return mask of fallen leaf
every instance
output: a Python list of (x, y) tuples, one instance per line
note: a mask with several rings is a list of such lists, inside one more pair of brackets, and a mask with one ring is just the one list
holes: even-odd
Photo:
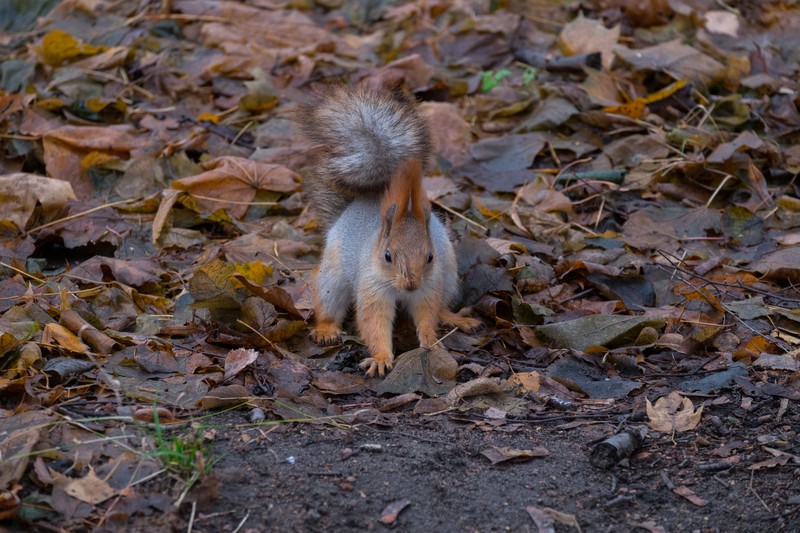
[(603, 346), (607, 348), (627, 345), (634, 342), (643, 328), (648, 327), (659, 329), (663, 328), (666, 323), (662, 318), (613, 315), (592, 315), (582, 318), (540, 326), (534, 328), (538, 336), (553, 346), (565, 348), (570, 348), (582, 351), (592, 346)]
[(671, 72), (679, 78), (684, 78), (706, 86), (710, 86), (722, 79), (726, 71), (725, 66), (713, 58), (688, 45), (677, 39), (648, 47), (632, 49), (620, 45), (614, 46), (614, 52), (636, 70), (663, 71)]
[(98, 47), (85, 43), (79, 42), (76, 38), (64, 31), (59, 29), (54, 29), (45, 34), (40, 45), (39, 50), (44, 63), (51, 66), (55, 66), (59, 65), (65, 61), (85, 56), (93, 55), (103, 51), (106, 47)]
[(8, 175), (0, 176), (0, 222), (6, 221), (11, 223), (20, 231), (24, 231), (34, 221), (33, 216), (37, 204), (42, 207), (43, 222), (49, 221), (63, 209), (70, 200), (77, 200), (69, 182), (25, 173), (15, 173)]
[(688, 487), (684, 485), (673, 488), (673, 492), (683, 497), (693, 504), (699, 507), (704, 507), (709, 503), (695, 494), (695, 492)]
[(65, 485), (64, 489), (67, 494), (81, 501), (94, 505), (99, 504), (116, 495), (117, 491), (113, 488), (105, 481), (97, 477), (94, 471), (90, 466), (89, 471), (85, 477), (72, 480)]
[(600, 21), (586, 18), (581, 14), (563, 27), (559, 35), (558, 42), (559, 47), (566, 56), (596, 52), (601, 52), (603, 68), (609, 69), (613, 60), (613, 48), (619, 40), (621, 29), (619, 25), (609, 29)]
[(555, 533), (555, 519), (543, 509), (533, 506), (529, 506), (525, 509), (534, 522), (538, 530), (538, 533)]
[(42, 342), (46, 344), (57, 344), (66, 350), (78, 353), (85, 353), (90, 351), (89, 347), (85, 344), (73, 333), (65, 327), (59, 324), (52, 323), (46, 324), (42, 332)]
[(689, 398), (683, 397), (678, 391), (674, 391), (667, 396), (663, 396), (656, 401), (655, 406), (646, 398), (646, 409), (649, 420), (648, 424), (653, 430), (665, 433), (670, 433), (688, 431), (696, 428), (700, 421), (703, 409), (703, 405), (695, 410), (692, 402)]
[(514, 373), (508, 380), (510, 384), (520, 387), (520, 392), (524, 394), (530, 392), (538, 392), (540, 385), (540, 374), (535, 371), (524, 373)]
[(490, 447), (480, 453), (490, 460), (493, 465), (515, 459), (526, 459), (546, 457), (550, 455), (549, 451), (542, 447), (538, 447), (531, 449), (518, 449), (507, 447)]
[(244, 216), (259, 189), (276, 192), (286, 193), (298, 190), (301, 180), (300, 176), (286, 167), (235, 157), (226, 156), (214, 159), (202, 165), (205, 171), (199, 175), (174, 181), (171, 186), (175, 189), (189, 193), (194, 197), (200, 210), (210, 213), (225, 208), (232, 218), (240, 218)]
[(390, 526), (394, 524), (398, 517), (399, 513), (412, 503), (407, 499), (402, 499), (393, 502), (386, 506), (381, 513), (380, 522), (387, 526)]
[(429, 396), (437, 396), (448, 393), (455, 384), (454, 380), (458, 367), (457, 363), (446, 349), (439, 345), (433, 348), (419, 348), (399, 355), (395, 362), (392, 370), (375, 391), (379, 395), (388, 393), (401, 394), (412, 392), (421, 392)]
[(218, 387), (209, 391), (205, 397), (200, 402), (201, 409), (213, 409), (224, 408), (242, 405), (252, 397), (246, 388), (240, 385), (227, 385)]
[(256, 350), (239, 348), (241, 349), (232, 350), (225, 356), (225, 378), (226, 380), (238, 374), (257, 359), (259, 354)]

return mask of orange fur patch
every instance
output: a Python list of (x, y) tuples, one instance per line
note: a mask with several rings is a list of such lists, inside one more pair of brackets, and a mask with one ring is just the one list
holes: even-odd
[(439, 322), (456, 327), (462, 331), (467, 332), (472, 332), (482, 327), (482, 323), (476, 319), (452, 312), (445, 308), (439, 310), (438, 316)]
[(427, 348), (432, 346), (437, 340), (437, 330), (439, 310), (433, 306), (427, 301), (421, 300), (414, 308), (410, 310), (415, 323), (417, 326), (417, 333), (421, 347)]
[(392, 367), (394, 357), (392, 351), (392, 330), (395, 312), (394, 305), (380, 295), (366, 293), (360, 295), (356, 317), (359, 334), (369, 350), (370, 356), (362, 362), (361, 367), (367, 369), (367, 374), (374, 375), (376, 371), (382, 377), (386, 370)]

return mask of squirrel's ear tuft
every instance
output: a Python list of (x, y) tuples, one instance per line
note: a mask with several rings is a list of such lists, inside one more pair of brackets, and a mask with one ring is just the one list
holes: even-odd
[(384, 211), (383, 230), (383, 237), (388, 238), (397, 209), (397, 203), (393, 203)]

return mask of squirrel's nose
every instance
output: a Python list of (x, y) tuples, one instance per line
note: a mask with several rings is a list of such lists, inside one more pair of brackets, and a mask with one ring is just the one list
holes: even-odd
[(416, 290), (417, 286), (416, 282), (414, 280), (406, 279), (408, 280), (404, 280), (404, 288), (409, 291), (413, 291)]

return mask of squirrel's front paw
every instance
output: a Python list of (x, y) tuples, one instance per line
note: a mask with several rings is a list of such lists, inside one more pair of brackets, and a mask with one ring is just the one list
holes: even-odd
[(341, 329), (333, 323), (319, 323), (316, 328), (312, 330), (311, 335), (312, 339), (318, 344), (322, 346), (329, 346), (341, 343)]
[(387, 369), (392, 369), (394, 356), (390, 353), (388, 354), (377, 354), (374, 356), (367, 358), (359, 365), (361, 369), (365, 369), (368, 376), (374, 376), (377, 370), (379, 376), (383, 377)]

